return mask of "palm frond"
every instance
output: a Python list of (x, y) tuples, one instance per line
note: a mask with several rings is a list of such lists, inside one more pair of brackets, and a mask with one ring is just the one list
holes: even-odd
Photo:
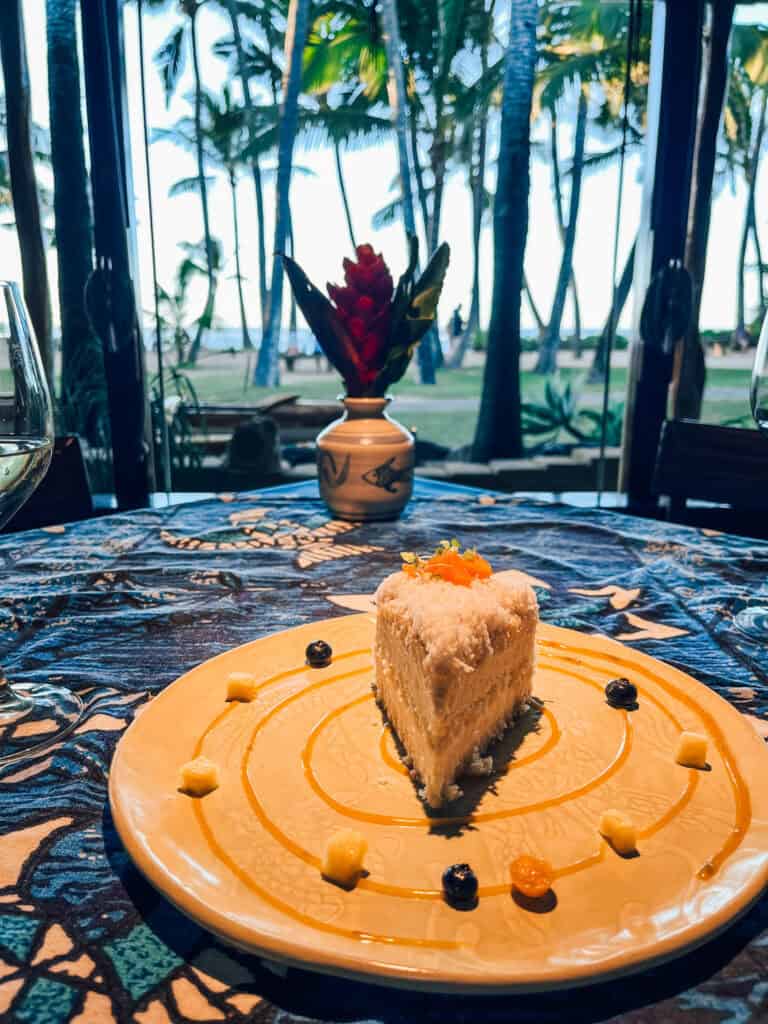
[(185, 53), (185, 29), (184, 25), (179, 25), (171, 33), (155, 54), (154, 60), (162, 79), (167, 107), (175, 90), (184, 67)]
[[(183, 178), (171, 185), (168, 192), (169, 197), (172, 197), (185, 194), (196, 193), (200, 191), (200, 180), (198, 176), (194, 175), (189, 177)], [(206, 186), (210, 187), (214, 184), (216, 179), (212, 176), (205, 176), (205, 180)]]

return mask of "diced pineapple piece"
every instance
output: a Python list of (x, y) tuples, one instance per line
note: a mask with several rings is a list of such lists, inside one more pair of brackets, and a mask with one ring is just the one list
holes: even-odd
[(227, 679), (227, 701), (235, 700), (247, 702), (253, 700), (256, 695), (257, 689), (257, 683), (255, 678), (251, 673), (243, 672), (231, 672)]
[(188, 795), (197, 796), (203, 796), (218, 788), (219, 784), (218, 766), (208, 758), (201, 756), (181, 766), (181, 780), (180, 789)]
[(342, 829), (334, 834), (327, 843), (321, 867), (321, 871), (324, 877), (346, 888), (354, 887), (363, 869), (363, 859), (368, 847), (367, 840), (359, 833), (350, 829)]
[(611, 844), (616, 852), (622, 855), (627, 855), (636, 851), (636, 833), (635, 828), (629, 817), (623, 812), (613, 809), (609, 809), (603, 813), (600, 820), (599, 831)]
[(707, 766), (707, 737), (691, 731), (684, 731), (680, 735), (675, 759), (677, 763), (687, 767), (702, 769)]

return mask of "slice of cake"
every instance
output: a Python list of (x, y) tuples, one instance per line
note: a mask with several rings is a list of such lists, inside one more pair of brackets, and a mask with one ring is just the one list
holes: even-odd
[(491, 739), (500, 733), (531, 694), (538, 606), (531, 586), (493, 576), (489, 564), (474, 551), (460, 552), (456, 542), (444, 542), (428, 562), (405, 553), (403, 570), (386, 578), (376, 593), (375, 686), (378, 698), (406, 752), (408, 764), (420, 779), (421, 795), (433, 808), (457, 796), (454, 780), (465, 770), (473, 773), (484, 767), (480, 755)]

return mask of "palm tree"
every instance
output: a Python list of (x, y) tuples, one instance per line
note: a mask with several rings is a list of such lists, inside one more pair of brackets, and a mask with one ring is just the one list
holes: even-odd
[[(386, 49), (388, 68), (388, 94), (391, 118), (397, 142), (398, 162), (402, 199), (403, 223), (407, 240), (416, 235), (416, 228), (408, 150), (406, 95), (397, 0), (381, 0), (382, 34)], [(417, 348), (421, 383), (432, 385), (436, 383), (433, 357), (427, 336)]]
[(53, 177), (61, 331), (61, 399), (68, 421), (76, 420), (78, 411), (73, 405), (76, 396), (82, 393), (81, 375), (85, 372), (91, 380), (105, 386), (100, 343), (93, 333), (85, 306), (85, 287), (93, 267), (92, 244), (92, 224), (84, 146), (76, 20), (76, 0), (47, 0), (46, 13), (51, 150)]
[[(265, 221), (262, 172), (260, 158), (274, 144), (272, 123), (264, 124), (264, 111), (254, 102), (251, 86), (252, 78), (268, 76), (271, 90), (281, 74), (273, 56), (272, 47), (281, 42), (275, 39), (274, 14), (284, 15), (284, 3), (273, 0), (263, 0), (259, 6), (239, 0), (217, 0), (227, 12), (232, 30), (232, 39), (220, 41), (214, 48), (215, 52), (224, 57), (235, 56), (235, 67), (243, 95), (249, 144), (247, 152), (251, 167), (257, 211), (257, 233), (259, 276), (259, 289), (262, 331), (265, 327), (269, 309), (269, 293), (266, 271)], [(267, 40), (267, 47), (257, 45), (252, 38), (244, 38), (241, 25), (241, 18), (256, 22)]]
[(535, 369), (535, 373), (550, 374), (556, 370), (556, 355), (560, 340), (561, 327), (567, 291), (573, 281), (573, 257), (580, 200), (585, 145), (588, 98), (586, 89), (583, 85), (579, 88), (571, 179), (568, 220), (563, 239), (563, 251), (547, 331), (540, 347), (538, 360)]
[(289, 197), (292, 159), (299, 118), (299, 96), (301, 88), (302, 58), (308, 32), (311, 0), (290, 0), (285, 38), (285, 69), (283, 77), (278, 136), (278, 167), (276, 187), (276, 208), (269, 316), (263, 333), (253, 382), (260, 386), (273, 387), (279, 385), (279, 340), (282, 309), (283, 266), (282, 261), (289, 225)]
[[(216, 289), (213, 261), (213, 241), (210, 228), (208, 200), (202, 134), (202, 85), (199, 58), (197, 23), (198, 13), (207, 0), (175, 0), (176, 7), (185, 20), (175, 27), (155, 55), (155, 60), (162, 78), (167, 105), (173, 95), (184, 69), (188, 48), (191, 57), (194, 86), (194, 115), (198, 186), (202, 213), (207, 285), (207, 295), (204, 309), (197, 322), (195, 337), (189, 353), (189, 362), (195, 364), (204, 333), (212, 324)], [(166, 8), (169, 0), (148, 0), (148, 7), (156, 9)]]
[[(177, 269), (173, 293), (159, 286), (158, 294), (161, 313), (161, 324), (167, 329), (172, 331), (172, 339), (178, 366), (189, 365), (191, 361), (190, 356), (195, 336), (189, 334), (187, 307), (189, 287), (194, 279), (208, 278), (207, 261), (208, 251), (204, 239), (197, 243), (183, 242), (178, 244), (184, 255)], [(222, 256), (221, 247), (217, 239), (212, 238), (210, 249), (214, 273), (214, 299), (222, 264)], [(194, 320), (195, 333), (198, 321)]]
[(678, 342), (675, 371), (672, 384), (673, 412), (677, 418), (699, 418), (706, 376), (705, 357), (699, 334), (699, 318), (705, 270), (719, 129), (729, 76), (728, 49), (735, 4), (735, 0), (713, 0), (710, 31), (705, 44), (702, 74), (703, 92), (699, 107), (693, 157), (693, 168), (685, 248), (685, 266), (691, 275), (693, 286), (691, 315), (687, 334)]
[[(554, 194), (558, 223), (562, 226), (563, 252), (547, 331), (543, 341), (536, 370), (545, 374), (555, 370), (566, 294), (571, 283), (576, 304), (572, 259), (579, 207), (581, 179), (585, 170), (602, 167), (616, 159), (620, 147), (614, 146), (592, 154), (586, 153), (585, 146), (588, 110), (593, 110), (593, 123), (601, 132), (615, 135), (621, 119), (629, 20), (627, 5), (603, 3), (599, 0), (547, 0), (542, 10), (542, 59), (536, 87), (535, 111), (547, 111), (550, 121), (550, 153), (552, 160)], [(628, 110), (630, 147), (642, 142), (644, 113), (647, 94), (647, 65), (650, 41), (649, 20), (644, 17), (639, 40), (639, 62), (631, 78)], [(567, 225), (564, 223), (557, 148), (557, 115), (559, 106), (574, 99), (576, 103), (576, 130), (570, 171), (571, 187)]]
[[(387, 78), (387, 57), (374, 3), (362, 4), (355, 0), (332, 0), (318, 7), (309, 35), (304, 55), (303, 83), (305, 92), (318, 99), (318, 110), (308, 112), (308, 129), (323, 126), (333, 148), (338, 184), (351, 244), (355, 249), (356, 239), (342, 165), (342, 146), (357, 141), (366, 144), (381, 140), (385, 123), (372, 112), (386, 96)], [(328, 97), (332, 91), (334, 95), (334, 103)]]
[(5, 92), (8, 157), (12, 196), (22, 263), (24, 293), (37, 339), (45, 372), (53, 391), (53, 354), (50, 298), (39, 200), (35, 173), (31, 134), (30, 87), (22, 7), (20, 0), (4, 0), (0, 5), (0, 48)]
[(751, 237), (757, 258), (760, 305), (764, 305), (762, 257), (757, 225), (755, 201), (759, 165), (764, 141), (768, 111), (768, 30), (765, 26), (747, 25), (735, 25), (731, 35), (732, 60), (724, 122), (724, 151), (722, 158), (727, 168), (732, 172), (739, 170), (743, 173), (747, 186), (747, 200), (739, 250), (737, 273), (737, 317), (734, 339), (738, 345), (747, 345), (750, 339), (746, 326), (746, 302), (745, 298), (747, 249)]
[[(240, 255), (240, 232), (237, 193), (238, 177), (245, 143), (246, 109), (233, 106), (229, 87), (224, 84), (220, 101), (213, 93), (206, 91), (202, 92), (200, 129), (202, 136), (204, 154), (207, 165), (224, 173), (229, 183), (233, 226), (235, 260), (242, 342), (244, 350), (254, 348), (248, 330), (244, 297)], [(188, 149), (197, 149), (197, 129), (193, 118), (183, 117), (170, 129), (156, 131), (153, 138), (167, 140)], [(199, 191), (199, 176), (179, 180), (171, 187), (169, 195)], [(216, 179), (206, 177), (206, 187), (210, 187)]]
[(490, 0), (489, 7), (477, 12), (475, 16), (480, 23), (478, 29), (480, 56), (480, 71), (478, 80), (466, 90), (465, 97), (470, 103), (468, 108), (460, 112), (460, 122), (463, 127), (464, 145), (468, 151), (466, 161), (469, 168), (469, 182), (472, 200), (473, 273), (470, 309), (465, 327), (447, 361), (449, 368), (457, 368), (461, 366), (469, 344), (479, 329), (480, 307), (480, 241), (484, 214), (489, 205), (489, 199), (485, 184), (488, 130), (492, 83), (489, 79), (488, 52), (494, 38), (495, 0)]
[(510, 0), (510, 34), (505, 56), (498, 166), (498, 178), (494, 210), (494, 246), (495, 264), (492, 309), (480, 410), (472, 450), (473, 460), (486, 461), (492, 458), (519, 457), (522, 453), (519, 362), (520, 358), (520, 317), (524, 259), (528, 222), (528, 200), (530, 180), (530, 123), (536, 56), (537, 0)]

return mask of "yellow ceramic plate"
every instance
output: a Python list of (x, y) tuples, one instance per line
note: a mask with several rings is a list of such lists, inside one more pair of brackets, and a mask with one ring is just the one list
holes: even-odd
[[(224, 653), (189, 672), (152, 701), (123, 736), (109, 780), (112, 809), (121, 838), (139, 868), (175, 905), (227, 942), (278, 961), (382, 983), (461, 991), (535, 990), (582, 983), (641, 968), (701, 943), (747, 908), (768, 881), (768, 754), (750, 725), (721, 698), (679, 671), (608, 639), (542, 625), (538, 634), (539, 658), (534, 691), (544, 702), (542, 713), (530, 712), (495, 751), (499, 775), (493, 785), (475, 779), (449, 817), (427, 818), (371, 696), (373, 616), (355, 614), (290, 630)], [(367, 877), (350, 893), (320, 879), (319, 864), (326, 839), (342, 826), (358, 829), (368, 838)], [(547, 858), (557, 871), (552, 897), (526, 907), (509, 892), (509, 862), (523, 852)], [(441, 875), (446, 865), (467, 861), (481, 882), (479, 906), (469, 913), (451, 909), (441, 899)], [(639, 830), (639, 856), (623, 860), (596, 831), (602, 811), (616, 807), (629, 813)], [(221, 787), (199, 800), (177, 791), (180, 765), (201, 753), (219, 764)], [(675, 764), (675, 746), (683, 728), (708, 735), (710, 770), (698, 771)], [(607, 706), (602, 687), (620, 674), (631, 679), (639, 689), (639, 709), (630, 713)], [(230, 671), (252, 671), (262, 684), (253, 703), (225, 703), (226, 681)], [(305, 645), (317, 637), (331, 642), (335, 655), (329, 668), (311, 669), (304, 665)]]

